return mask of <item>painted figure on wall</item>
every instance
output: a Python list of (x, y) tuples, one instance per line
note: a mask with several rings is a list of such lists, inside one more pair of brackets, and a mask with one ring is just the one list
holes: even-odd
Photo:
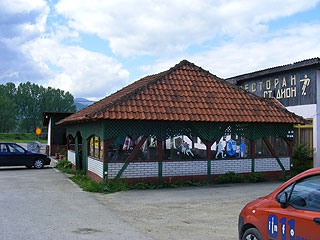
[(241, 153), (243, 153), (243, 158), (246, 158), (246, 154), (245, 153), (246, 149), (246, 145), (242, 140), (241, 143), (239, 147), (240, 147), (238, 158), (242, 157), (241, 156)]
[(184, 140), (181, 145), (181, 152), (184, 154), (186, 154), (186, 148)]
[(226, 152), (227, 150), (228, 155), (233, 156), (236, 152), (236, 147), (237, 149), (236, 143), (237, 142), (232, 139), (231, 138), (228, 142), (227, 140), (226, 148)]
[(220, 140), (219, 143), (217, 145), (217, 152), (215, 158), (217, 159), (219, 155), (220, 153), (223, 159), (224, 158), (223, 147), (222, 143)]
[(185, 143), (185, 147), (186, 151), (185, 152), (188, 157), (190, 153), (193, 157), (194, 155), (190, 148), (189, 144), (185, 142), (184, 145)]

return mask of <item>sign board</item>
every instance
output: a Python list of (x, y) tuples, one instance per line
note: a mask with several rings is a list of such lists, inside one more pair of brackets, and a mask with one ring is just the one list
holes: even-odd
[(311, 104), (316, 104), (316, 85), (317, 75), (315, 69), (308, 69), (306, 70), (293, 70), (295, 71), (279, 74), (275, 74), (270, 77), (270, 76), (257, 79), (251, 79), (241, 82), (241, 87), (246, 90), (255, 94), (261, 97), (270, 98), (274, 97), (285, 106), (291, 106)]
[(41, 133), (41, 129), (39, 128), (37, 128), (35, 132), (36, 132), (37, 135), (40, 135)]

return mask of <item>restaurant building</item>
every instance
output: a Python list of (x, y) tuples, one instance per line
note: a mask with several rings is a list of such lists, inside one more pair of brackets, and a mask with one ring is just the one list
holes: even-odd
[(320, 103), (320, 58), (314, 58), (290, 64), (266, 69), (233, 77), (226, 80), (236, 85), (241, 87), (245, 90), (265, 98), (273, 98), (280, 102), (287, 109), (292, 112), (303, 117), (307, 120), (307, 124), (302, 125), (298, 124), (294, 126), (294, 140), (295, 144), (305, 143), (314, 149), (314, 167), (320, 167)]
[(105, 179), (116, 179), (124, 178), (131, 182), (152, 181), (161, 183), (165, 181), (183, 180), (212, 181), (216, 176), (232, 171), (246, 175), (252, 172), (263, 172), (270, 177), (275, 177), (290, 170), (290, 163), (293, 145), (293, 126), (304, 123), (304, 118), (290, 112), (275, 99), (259, 97), (208, 72), (190, 62), (183, 60), (178, 64), (166, 71), (153, 75), (147, 76), (133, 83), (76, 113), (69, 116), (60, 121), (58, 125), (66, 127), (66, 134), (69, 142), (75, 143), (75, 150), (68, 149), (68, 158), (75, 168), (85, 170), (90, 177), (99, 182)]

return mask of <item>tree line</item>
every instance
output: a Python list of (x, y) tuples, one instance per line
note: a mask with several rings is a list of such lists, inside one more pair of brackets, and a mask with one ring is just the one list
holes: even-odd
[(75, 112), (76, 108), (74, 104), (74, 97), (69, 92), (65, 92), (62, 90), (49, 87), (47, 88), (30, 82), (22, 83), (16, 86), (15, 84), (10, 82), (5, 84), (0, 85), (0, 132), (23, 132), (27, 133), (34, 132), (36, 128), (41, 126), (42, 120), (42, 112)]

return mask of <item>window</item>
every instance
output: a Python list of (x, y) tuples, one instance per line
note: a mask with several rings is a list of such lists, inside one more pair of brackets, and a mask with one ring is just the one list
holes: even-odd
[(320, 211), (320, 175), (317, 175), (304, 179), (296, 184), (293, 189), (292, 193), (290, 197), (289, 204), (296, 208), (300, 208), (306, 210), (316, 211)]
[(280, 202), (280, 197), (281, 199), (282, 195), (287, 194), (288, 198), (289, 197), (292, 190), (292, 188), (294, 184), (293, 182), (292, 184), (291, 184), (279, 193), (276, 198), (276, 201)]
[(10, 152), (23, 153), (26, 151), (21, 147), (17, 145), (12, 145), (8, 144), (8, 147)]
[(89, 156), (101, 159), (102, 161), (103, 157), (103, 143), (100, 138), (94, 135), (89, 139), (89, 149), (88, 156)]
[(0, 144), (0, 152), (8, 152), (7, 149), (6, 145), (4, 144)]
[[(126, 161), (135, 148), (139, 143), (142, 140), (143, 136), (133, 135), (122, 136), (117, 138), (109, 147), (108, 152), (108, 161), (113, 162), (122, 161)], [(132, 161), (148, 161), (150, 160), (155, 161), (158, 159), (157, 152), (157, 139), (150, 137), (148, 137), (137, 151)]]
[(320, 175), (316, 175), (309, 177), (289, 186), (277, 196), (276, 200), (279, 201), (281, 195), (285, 193), (286, 192), (288, 193), (289, 199), (288, 203), (293, 207), (297, 209), (320, 212)]
[(196, 136), (191, 136), (181, 135), (179, 136), (175, 136), (167, 139), (164, 143), (164, 148), (163, 159), (166, 160), (181, 160), (202, 159), (206, 159), (206, 145), (201, 142), (200, 138)]

